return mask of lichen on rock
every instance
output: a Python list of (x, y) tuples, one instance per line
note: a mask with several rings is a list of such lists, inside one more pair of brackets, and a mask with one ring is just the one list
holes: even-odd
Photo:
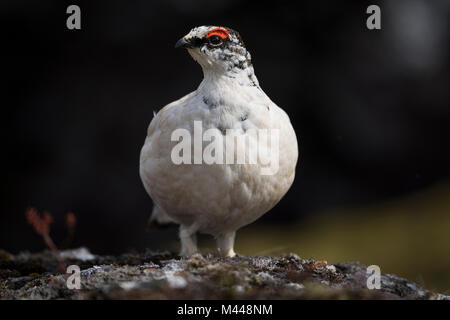
[(92, 254), (85, 247), (61, 252), (67, 265), (78, 265), (81, 271), (80, 276), (81, 290), (69, 289), (66, 284), (70, 274), (59, 274), (58, 265), (51, 252), (10, 254), (5, 251), (0, 251), (0, 299), (450, 299), (450, 297), (429, 291), (410, 281), (388, 274), (381, 274), (381, 289), (369, 290), (366, 285), (367, 279), (366, 267), (358, 262), (348, 262), (332, 265), (325, 261), (305, 260), (294, 254), (290, 254), (279, 257), (261, 256), (237, 256), (233, 258), (224, 258), (210, 254), (203, 256), (198, 254), (186, 259), (168, 252), (159, 252), (129, 253), (118, 256), (101, 256)]

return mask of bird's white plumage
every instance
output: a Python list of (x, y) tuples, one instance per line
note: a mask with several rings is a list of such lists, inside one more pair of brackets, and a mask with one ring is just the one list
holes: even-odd
[[(191, 254), (197, 251), (193, 235), (198, 231), (218, 237), (218, 248), (225, 255), (234, 256), (233, 245), (235, 231), (257, 219), (272, 208), (285, 194), (293, 183), (298, 153), (296, 136), (287, 114), (270, 100), (258, 85), (252, 66), (241, 66), (235, 70), (225, 67), (229, 60), (223, 61), (218, 60), (209, 52), (205, 55), (200, 48), (189, 48), (189, 52), (200, 64), (204, 72), (204, 78), (197, 90), (167, 105), (157, 113), (150, 123), (140, 159), (140, 175), (145, 188), (159, 209), (172, 220), (181, 225), (182, 254)], [(194, 137), (194, 121), (201, 121), (204, 131), (211, 128), (226, 129), (238, 129), (240, 134), (245, 135), (252, 129), (279, 129), (279, 170), (273, 175), (261, 175), (261, 164), (174, 164), (171, 158), (172, 149), (178, 142), (170, 140), (173, 131), (182, 128), (187, 129)], [(213, 27), (202, 27), (192, 30), (190, 35), (202, 37)], [(239, 55), (233, 58), (238, 60), (243, 58)], [(269, 147), (260, 144), (261, 149)], [(203, 142), (204, 148), (209, 142)]]

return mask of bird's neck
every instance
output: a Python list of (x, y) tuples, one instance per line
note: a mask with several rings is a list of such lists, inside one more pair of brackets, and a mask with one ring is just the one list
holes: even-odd
[(213, 68), (207, 67), (202, 66), (204, 78), (199, 87), (199, 89), (209, 90), (214, 89), (218, 89), (223, 86), (230, 87), (255, 87), (259, 88), (259, 83), (254, 72), (253, 68), (254, 67), (250, 65), (245, 68), (240, 68), (236, 66), (229, 68), (226, 70), (218, 70)]

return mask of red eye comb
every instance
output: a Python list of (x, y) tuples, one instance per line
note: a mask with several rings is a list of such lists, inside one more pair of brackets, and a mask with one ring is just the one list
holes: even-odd
[(214, 35), (216, 35), (222, 38), (222, 39), (226, 39), (228, 36), (228, 31), (226, 29), (222, 28), (217, 28), (212, 30), (207, 33), (206, 38), (208, 38)]

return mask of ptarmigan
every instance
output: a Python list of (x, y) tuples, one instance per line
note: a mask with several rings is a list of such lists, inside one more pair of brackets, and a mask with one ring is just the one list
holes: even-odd
[[(219, 253), (228, 257), (234, 257), (234, 241), (236, 230), (253, 222), (274, 207), (289, 189), (294, 179), (298, 154), (297, 139), (287, 114), (267, 97), (261, 88), (255, 75), (250, 56), (238, 32), (226, 27), (202, 26), (193, 29), (176, 43), (176, 47), (186, 48), (189, 53), (202, 67), (204, 78), (197, 90), (167, 105), (156, 114), (150, 123), (140, 157), (140, 174), (144, 187), (154, 202), (151, 219), (160, 222), (174, 222), (180, 225), (181, 255), (188, 256), (197, 252), (196, 231), (216, 236)], [(239, 152), (246, 152), (244, 158), (239, 158)], [(236, 138), (244, 138), (244, 143), (237, 142)], [(257, 155), (257, 162), (250, 154)], [(185, 148), (179, 148), (182, 142)], [(229, 136), (235, 143), (230, 143)], [(209, 154), (209, 160), (205, 158)]]

